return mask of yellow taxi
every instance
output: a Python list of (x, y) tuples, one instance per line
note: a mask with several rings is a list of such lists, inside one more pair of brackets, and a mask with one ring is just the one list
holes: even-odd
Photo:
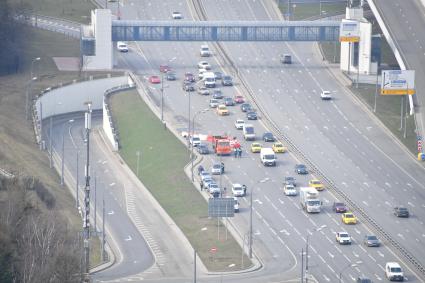
[(357, 223), (357, 219), (355, 215), (353, 213), (349, 212), (345, 213), (343, 213), (342, 216), (342, 222), (345, 224), (355, 224)]
[(320, 180), (314, 179), (309, 181), (309, 186), (314, 188), (319, 191), (320, 191), (324, 190), (324, 186), (321, 182)]
[(229, 115), (229, 112), (227, 108), (224, 104), (221, 104), (217, 106), (217, 111), (218, 115), (222, 116)]
[(259, 153), (261, 151), (262, 145), (259, 143), (255, 142), (251, 144), (251, 152), (254, 153)]
[(287, 151), (287, 149), (281, 142), (277, 142), (272, 145), (273, 152), (274, 151), (276, 153), (283, 153)]

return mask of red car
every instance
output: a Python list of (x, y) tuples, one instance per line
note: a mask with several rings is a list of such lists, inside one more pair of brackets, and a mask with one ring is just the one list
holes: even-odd
[(195, 78), (193, 74), (189, 72), (186, 72), (185, 75), (184, 80), (188, 82), (195, 82)]
[(159, 77), (159, 76), (154, 75), (149, 77), (149, 82), (153, 84), (157, 84), (161, 83), (161, 81)]
[(234, 100), (235, 103), (244, 103), (244, 97), (240, 95), (235, 95)]
[(165, 73), (166, 73), (172, 69), (167, 65), (160, 65), (159, 70), (160, 68), (160, 72)]

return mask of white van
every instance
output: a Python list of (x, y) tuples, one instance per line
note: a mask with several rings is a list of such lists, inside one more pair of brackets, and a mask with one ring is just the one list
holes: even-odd
[(252, 124), (244, 124), (243, 127), (243, 134), (244, 138), (246, 141), (251, 140), (255, 140), (256, 137), (255, 134), (254, 128)]
[(201, 45), (200, 52), (200, 56), (203, 57), (207, 57), (211, 56), (211, 53), (209, 49), (208, 45)]
[(208, 88), (214, 88), (216, 86), (216, 82), (215, 75), (213, 72), (205, 72), (203, 75), (204, 86)]
[(261, 148), (260, 154), (260, 158), (263, 165), (266, 166), (275, 166), (276, 164), (276, 156), (272, 148)]
[(127, 52), (129, 51), (128, 48), (127, 44), (125, 42), (119, 41), (117, 43), (117, 47), (118, 51), (123, 52)]
[(385, 267), (385, 271), (387, 279), (391, 281), (404, 281), (404, 276), (403, 271), (400, 265), (396, 262), (387, 262)]

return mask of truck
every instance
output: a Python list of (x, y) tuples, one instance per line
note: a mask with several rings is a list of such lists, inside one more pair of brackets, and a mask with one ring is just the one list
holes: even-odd
[(311, 213), (320, 213), (322, 203), (319, 198), (319, 193), (315, 188), (309, 187), (301, 187), (300, 190), (300, 201), (301, 205), (306, 212)]
[(210, 136), (208, 139), (211, 141), (213, 149), (217, 156), (218, 155), (230, 155), (232, 152), (232, 148), (230, 139), (226, 136)]
[(255, 140), (256, 137), (255, 134), (254, 128), (252, 124), (244, 124), (243, 127), (243, 133), (244, 139), (248, 141), (249, 140)]
[(276, 164), (276, 156), (272, 148), (261, 148), (260, 154), (260, 158), (263, 165), (266, 166), (275, 166)]

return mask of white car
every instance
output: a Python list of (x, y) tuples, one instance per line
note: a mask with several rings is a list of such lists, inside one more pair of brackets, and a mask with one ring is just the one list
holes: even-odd
[(321, 93), (321, 99), (324, 100), (330, 100), (332, 99), (331, 92), (329, 91), (323, 90)]
[(233, 184), (232, 185), (232, 192), (235, 198), (236, 197), (241, 197), (245, 196), (245, 191), (242, 185), (237, 183)]
[(351, 236), (346, 232), (337, 232), (336, 235), (336, 240), (339, 244), (343, 245), (346, 244), (351, 245)]
[(235, 128), (239, 130), (242, 130), (243, 129), (243, 125), (245, 124), (244, 120), (240, 119), (237, 119), (235, 123)]
[(198, 64), (198, 69), (200, 70), (204, 69), (202, 70), (211, 70), (211, 65), (206, 61), (200, 61)]
[(199, 69), (198, 75), (198, 79), (202, 80), (204, 78), (204, 74), (209, 71), (205, 70), (206, 69)]
[(220, 175), (224, 173), (224, 168), (222, 164), (218, 163), (214, 164), (213, 165), (211, 168), (211, 174), (214, 175)]
[(197, 147), (201, 142), (200, 138), (198, 137), (200, 136), (194, 135), (195, 136), (191, 137), (189, 141), (191, 142), (189, 143), (195, 147)]
[(388, 280), (393, 281), (404, 281), (404, 276), (403, 271), (400, 265), (396, 262), (387, 262), (385, 268), (385, 273)]
[(179, 12), (173, 12), (172, 14), (172, 18), (175, 19), (182, 19), (182, 14)]
[(217, 184), (215, 183), (211, 183), (207, 186), (208, 188), (208, 190), (210, 194), (219, 193), (221, 192), (221, 190)]
[(297, 195), (297, 191), (295, 187), (293, 185), (287, 184), (285, 185), (284, 186), (284, 194), (287, 196), (295, 196)]
[(237, 213), (239, 212), (239, 202), (237, 198), (235, 196), (234, 199), (234, 212)]
[(210, 106), (212, 108), (216, 108), (220, 103), (221, 102), (217, 99), (210, 99), (209, 107)]
[(125, 42), (119, 41), (117, 43), (117, 50), (121, 52), (127, 52), (129, 51), (128, 48), (127, 44)]

